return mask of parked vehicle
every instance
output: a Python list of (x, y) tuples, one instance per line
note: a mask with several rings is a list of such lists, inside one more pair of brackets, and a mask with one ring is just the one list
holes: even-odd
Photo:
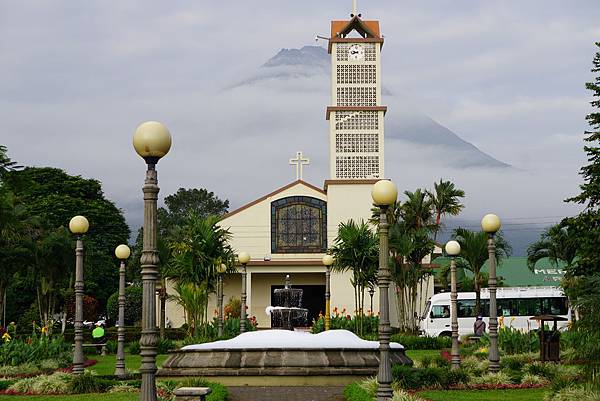
[[(557, 315), (571, 320), (571, 310), (568, 305), (567, 298), (559, 287), (502, 287), (497, 289), (497, 316), (501, 317), (505, 326), (523, 330), (535, 330), (539, 328), (535, 321), (529, 321), (530, 317), (546, 314)], [(424, 313), (420, 321), (420, 333), (424, 336), (451, 336), (450, 303), (450, 291), (433, 295), (428, 301)], [(475, 308), (475, 292), (459, 292), (457, 304), (459, 335), (473, 334), (473, 326), (476, 317)], [(481, 314), (489, 330), (489, 290), (485, 287), (481, 292)], [(558, 327), (563, 329), (569, 322), (559, 322)]]

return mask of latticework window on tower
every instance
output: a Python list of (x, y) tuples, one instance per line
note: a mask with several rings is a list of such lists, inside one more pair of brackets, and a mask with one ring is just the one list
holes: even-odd
[(336, 133), (336, 153), (375, 153), (379, 151), (379, 137), (377, 133)]
[(376, 65), (360, 64), (343, 64), (341, 65), (337, 65), (337, 84), (376, 84)]
[(335, 114), (335, 126), (336, 130), (375, 130), (379, 129), (379, 113), (376, 111), (337, 111)]
[(356, 179), (379, 178), (379, 156), (367, 156), (360, 155), (356, 156), (336, 156), (336, 177), (342, 179)]
[(337, 106), (377, 106), (377, 91), (375, 87), (336, 87), (337, 97)]

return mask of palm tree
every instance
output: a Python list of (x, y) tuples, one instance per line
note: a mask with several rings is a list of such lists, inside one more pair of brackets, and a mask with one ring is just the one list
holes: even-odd
[(433, 231), (433, 241), (435, 242), (438, 234), (441, 228), (441, 218), (447, 214), (453, 216), (459, 215), (464, 206), (460, 201), (460, 198), (465, 198), (465, 192), (461, 189), (455, 187), (454, 183), (440, 179), (440, 183), (434, 183), (434, 192), (426, 191), (431, 201), (435, 216), (435, 225)]
[[(460, 257), (456, 261), (457, 267), (472, 271), (476, 296), (476, 314), (481, 313), (480, 291), (483, 283), (482, 274), (481, 270), (488, 258), (488, 234), (482, 231), (475, 232), (460, 227), (454, 230), (453, 238), (460, 243), (461, 249)], [(495, 254), (498, 264), (501, 264), (502, 260), (511, 255), (512, 249), (500, 231), (494, 237), (496, 248)]]
[(194, 335), (198, 334), (199, 326), (207, 321), (208, 309), (208, 297), (210, 293), (214, 292), (217, 279), (217, 267), (224, 263), (232, 269), (234, 264), (234, 253), (229, 243), (231, 235), (229, 231), (218, 226), (220, 218), (216, 216), (201, 217), (193, 212), (184, 220), (184, 224), (176, 228), (171, 234), (169, 245), (172, 255), (170, 263), (163, 265), (163, 277), (175, 282), (175, 288), (181, 290), (179, 298), (193, 327)]
[(577, 255), (578, 246), (576, 240), (567, 227), (561, 223), (550, 227), (541, 234), (540, 240), (530, 245), (527, 250), (527, 264), (529, 269), (533, 271), (537, 262), (544, 258), (548, 258), (552, 264), (557, 265), (559, 261), (563, 262), (569, 267), (572, 265)]
[(376, 280), (379, 254), (379, 241), (378, 237), (371, 229), (367, 223), (361, 220), (358, 224), (351, 220), (345, 223), (341, 223), (338, 229), (338, 235), (334, 241), (334, 245), (329, 251), (333, 256), (335, 261), (332, 267), (332, 271), (343, 272), (350, 270), (352, 273), (351, 283), (354, 288), (355, 309), (358, 318), (356, 330), (358, 334), (362, 334), (362, 318), (364, 306), (365, 289)]
[(427, 195), (427, 193), (419, 188), (415, 192), (407, 191), (403, 192), (407, 196), (407, 200), (401, 205), (399, 212), (400, 216), (407, 228), (416, 230), (423, 229), (430, 230), (433, 228), (432, 221), (433, 214), (432, 201)]
[(424, 267), (422, 263), (423, 258), (432, 250), (434, 245), (429, 236), (429, 231), (425, 228), (414, 229), (403, 221), (398, 221), (390, 229), (390, 236), (389, 245), (392, 258), (391, 271), (392, 278), (397, 288), (397, 299), (399, 323), (401, 330), (412, 331), (416, 330), (416, 323), (415, 314), (420, 314), (417, 310), (417, 295), (423, 292), (422, 283), (432, 273), (429, 269)]

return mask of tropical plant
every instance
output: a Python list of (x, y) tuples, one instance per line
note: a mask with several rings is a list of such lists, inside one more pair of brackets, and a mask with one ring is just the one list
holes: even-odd
[(537, 262), (542, 259), (547, 258), (556, 266), (560, 262), (566, 263), (567, 268), (571, 266), (576, 258), (578, 249), (577, 240), (574, 236), (572, 231), (566, 225), (558, 224), (545, 230), (541, 235), (540, 240), (530, 245), (527, 250), (527, 264), (529, 269), (533, 271)]
[(163, 277), (173, 282), (177, 294), (173, 297), (186, 310), (186, 317), (192, 329), (194, 335), (198, 335), (198, 328), (208, 320), (208, 301), (210, 293), (214, 292), (218, 277), (217, 266), (225, 263), (231, 271), (234, 265), (234, 252), (228, 242), (230, 238), (229, 231), (218, 226), (219, 218), (215, 216), (201, 217), (197, 214), (193, 213), (188, 216), (183, 225), (172, 231), (169, 246), (172, 256), (169, 264), (163, 265)]
[[(483, 282), (481, 270), (489, 257), (488, 250), (488, 234), (482, 231), (476, 232), (460, 227), (454, 230), (453, 238), (458, 241), (461, 247), (461, 251), (460, 256), (456, 260), (457, 267), (471, 271), (474, 277), (474, 288), (476, 295), (476, 313), (481, 314), (481, 297), (480, 292)], [(510, 256), (512, 249), (510, 245), (505, 239), (501, 232), (497, 232), (494, 236), (496, 264), (501, 265), (503, 259)]]
[(354, 289), (354, 298), (356, 315), (360, 317), (356, 321), (357, 325), (356, 330), (357, 334), (363, 334), (362, 318), (364, 314), (365, 289), (371, 287), (376, 280), (379, 255), (379, 241), (378, 237), (364, 221), (356, 222), (350, 220), (345, 223), (341, 223), (338, 229), (338, 233), (333, 246), (329, 251), (334, 256), (334, 263), (331, 271), (338, 272), (352, 271), (351, 283)]
[(414, 192), (405, 191), (406, 201), (396, 204), (393, 215), (393, 222), (390, 227), (389, 244), (391, 259), (391, 274), (397, 290), (398, 317), (400, 329), (406, 331), (415, 331), (417, 327), (417, 316), (421, 314), (420, 307), (427, 287), (424, 283), (431, 274), (431, 268), (423, 264), (424, 258), (434, 250), (434, 243), (430, 236), (434, 227), (432, 203), (425, 191), (418, 189)]
[(464, 207), (459, 198), (465, 198), (465, 193), (462, 189), (456, 188), (454, 183), (450, 181), (443, 181), (441, 178), (439, 183), (434, 183), (434, 191), (426, 191), (429, 197), (432, 205), (435, 216), (435, 223), (433, 235), (433, 241), (435, 242), (442, 225), (442, 219), (445, 215), (458, 216)]

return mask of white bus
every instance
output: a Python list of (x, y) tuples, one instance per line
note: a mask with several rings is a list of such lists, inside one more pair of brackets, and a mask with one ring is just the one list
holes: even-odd
[[(502, 287), (497, 289), (497, 303), (498, 317), (504, 316), (503, 324), (507, 327), (511, 327), (522, 330), (529, 330), (538, 329), (538, 323), (529, 320), (530, 317), (543, 314), (548, 314), (561, 316), (571, 320), (571, 311), (568, 305), (567, 299), (559, 287)], [(424, 313), (420, 321), (420, 334), (424, 336), (451, 336), (450, 303), (450, 291), (433, 295), (428, 301)], [(475, 292), (459, 292), (457, 301), (459, 336), (473, 333), (473, 326), (476, 318), (475, 309)], [(481, 306), (483, 319), (486, 324), (486, 333), (489, 328), (489, 290), (485, 287), (481, 292)], [(558, 328), (564, 328), (568, 322), (558, 322)]]

